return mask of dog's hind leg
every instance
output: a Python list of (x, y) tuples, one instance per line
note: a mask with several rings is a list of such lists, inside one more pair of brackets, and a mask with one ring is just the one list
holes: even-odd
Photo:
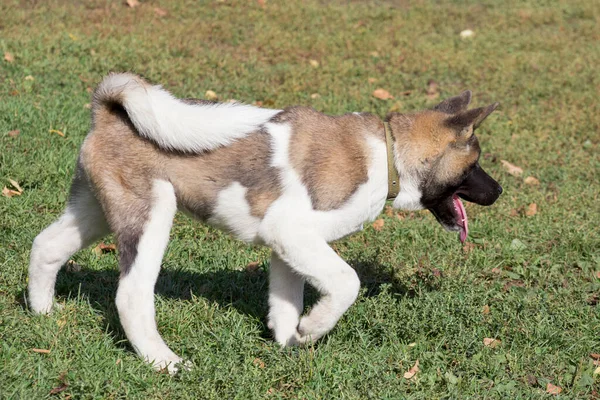
[[(143, 200), (138, 198), (132, 199), (133, 203), (123, 208), (121, 212), (141, 211), (137, 217), (137, 225), (127, 226), (126, 222), (116, 231), (120, 258), (121, 275), (116, 297), (116, 303), (121, 323), (128, 339), (137, 353), (158, 370), (167, 369), (171, 374), (177, 371), (176, 364), (182, 361), (165, 343), (158, 332), (155, 318), (154, 295), (154, 288), (160, 269), (162, 257), (167, 246), (173, 219), (177, 209), (176, 199), (173, 186), (168, 181), (154, 180), (150, 199)], [(148, 204), (136, 204), (143, 201)], [(122, 217), (127, 219), (127, 214)]]
[(54, 290), (57, 275), (60, 269), (75, 252), (85, 247), (108, 233), (109, 231), (102, 209), (93, 194), (88, 182), (79, 166), (72, 186), (68, 204), (62, 216), (38, 235), (33, 242), (30, 258), (28, 285), (28, 297), (27, 301), (31, 310), (38, 313), (50, 313), (53, 304)]
[[(275, 229), (271, 230), (285, 236), (274, 238), (269, 243), (283, 261), (292, 268), (295, 273), (301, 276), (318, 290), (322, 294), (321, 298), (308, 314), (302, 317), (298, 325), (295, 340), (288, 344), (315, 341), (332, 329), (343, 314), (354, 302), (360, 289), (360, 281), (355, 271), (343, 260), (334, 251), (316, 232), (295, 232), (291, 229)], [(283, 231), (289, 231), (285, 235)]]
[(303, 299), (304, 279), (296, 273), (273, 251), (271, 259), (269, 282), (269, 306), (268, 327), (273, 330), (276, 341), (283, 346), (293, 344), (295, 340), (299, 318), (302, 312), (303, 306)]

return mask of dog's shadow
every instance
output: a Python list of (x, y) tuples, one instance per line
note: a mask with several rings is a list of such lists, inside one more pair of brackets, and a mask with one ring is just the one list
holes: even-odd
[[(261, 326), (262, 337), (270, 338), (271, 334), (267, 327), (266, 320), (268, 309), (268, 264), (254, 271), (240, 270), (220, 270), (212, 272), (198, 272), (169, 269), (162, 269), (155, 287), (155, 293), (163, 298), (190, 301), (192, 296), (201, 297), (222, 307), (233, 307), (238, 311), (255, 319)], [(126, 338), (120, 325), (114, 300), (118, 283), (119, 273), (116, 269), (95, 271), (81, 266), (75, 271), (68, 267), (59, 272), (56, 283), (56, 296), (59, 301), (74, 299), (87, 299), (93, 308), (101, 312), (104, 317), (110, 331), (118, 342)], [(415, 293), (410, 287), (394, 278), (391, 268), (375, 262), (355, 261), (348, 262), (357, 271), (364, 289), (363, 296), (374, 297), (380, 294), (384, 286), (395, 295), (401, 297), (412, 297)], [(305, 291), (305, 306), (309, 307), (317, 301), (320, 294), (307, 283)]]

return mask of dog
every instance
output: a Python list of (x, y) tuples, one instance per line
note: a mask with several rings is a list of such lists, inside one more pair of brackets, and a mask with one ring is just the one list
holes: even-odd
[[(393, 199), (393, 208), (409, 210), (429, 209), (444, 228), (457, 232), (462, 242), (468, 235), (468, 219), (461, 199), (485, 206), (493, 204), (502, 192), (501, 186), (482, 169), (478, 162), (481, 150), (474, 131), (499, 104), (468, 110), (472, 92), (466, 91), (427, 110), (410, 114), (390, 113), (384, 121), (366, 112), (331, 117), (306, 107), (293, 107), (282, 110), (267, 109), (236, 103), (219, 103), (190, 99), (177, 99), (160, 86), (154, 86), (135, 74), (119, 73), (106, 76), (93, 94), (92, 128), (82, 144), (66, 209), (60, 218), (39, 234), (33, 242), (29, 267), (28, 304), (35, 313), (49, 313), (52, 307), (57, 273), (73, 253), (112, 232), (118, 244), (120, 275), (115, 303), (124, 332), (138, 355), (158, 369), (175, 373), (184, 363), (162, 340), (155, 322), (154, 289), (175, 213), (178, 209), (210, 224), (231, 232), (236, 238), (271, 247), (268, 325), (278, 343), (284, 346), (313, 342), (329, 332), (358, 296), (360, 283), (356, 272), (327, 244), (360, 230), (365, 222), (373, 221), (383, 209), (387, 199)], [(303, 289), (306, 281), (321, 293), (320, 301), (303, 317)]]

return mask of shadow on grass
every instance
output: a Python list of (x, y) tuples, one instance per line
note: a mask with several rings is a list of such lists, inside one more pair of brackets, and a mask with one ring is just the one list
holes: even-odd
[[(255, 271), (223, 270), (202, 273), (189, 271), (162, 269), (155, 288), (155, 293), (165, 298), (183, 300), (190, 300), (193, 296), (202, 297), (222, 307), (234, 307), (237, 311), (250, 316), (261, 322), (263, 338), (271, 338), (271, 332), (267, 329), (266, 319), (268, 308), (268, 272), (265, 266)], [(78, 271), (69, 271), (63, 268), (57, 277), (56, 288), (56, 295), (59, 300), (84, 298), (104, 316), (110, 332), (114, 335), (117, 342), (128, 343), (122, 330), (114, 301), (120, 273), (116, 269), (99, 271), (83, 268)], [(390, 287), (393, 294), (399, 297), (412, 297), (416, 295), (415, 284), (422, 290), (437, 290), (437, 283), (428, 275), (417, 272), (411, 280), (402, 283), (396, 279), (391, 268), (376, 262), (355, 260), (349, 262), (357, 272), (365, 289), (364, 297), (375, 297), (380, 294), (384, 285)], [(320, 294), (309, 285), (305, 287), (305, 304), (308, 308), (318, 300)]]

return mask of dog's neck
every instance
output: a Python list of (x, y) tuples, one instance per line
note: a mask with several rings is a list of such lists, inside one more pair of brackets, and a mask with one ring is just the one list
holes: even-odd
[(394, 142), (389, 124), (386, 120), (384, 123), (385, 136), (387, 155), (388, 177), (388, 190), (387, 199), (395, 199), (398, 194), (400, 190), (399, 177), (397, 170), (395, 166), (394, 157)]

